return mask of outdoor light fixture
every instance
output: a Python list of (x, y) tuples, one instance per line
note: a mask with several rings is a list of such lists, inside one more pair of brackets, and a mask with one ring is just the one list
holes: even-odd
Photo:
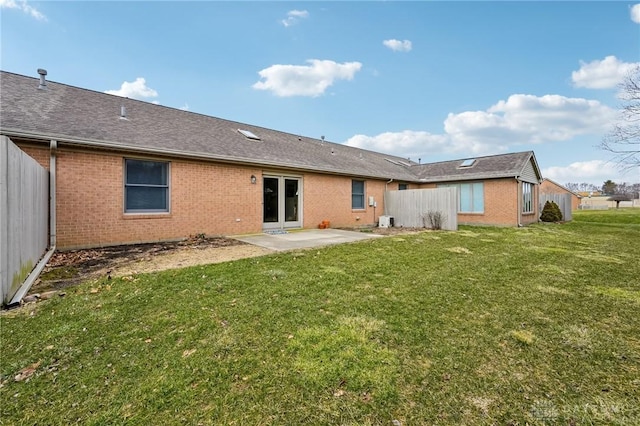
[(256, 176), (255, 175), (251, 175), (251, 184), (256, 184), (257, 180)]

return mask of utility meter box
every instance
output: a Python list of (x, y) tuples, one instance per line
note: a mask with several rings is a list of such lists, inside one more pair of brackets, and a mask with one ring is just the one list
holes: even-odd
[(383, 228), (387, 228), (395, 226), (394, 225), (394, 218), (391, 216), (389, 216), (384, 215), (379, 217), (379, 227)]

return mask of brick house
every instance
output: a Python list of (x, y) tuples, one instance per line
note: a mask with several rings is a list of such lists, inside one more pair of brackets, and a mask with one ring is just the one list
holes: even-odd
[(195, 234), (228, 235), (260, 232), (267, 229), (314, 228), (323, 220), (329, 220), (332, 227), (356, 227), (376, 224), (379, 216), (384, 213), (384, 192), (388, 190), (430, 188), (442, 185), (457, 185), (460, 191), (459, 222), (514, 226), (538, 221), (537, 198), (540, 175), (533, 151), (430, 164), (420, 164), (401, 158), (265, 128), (203, 115), (48, 81), (41, 75), (40, 80), (2, 71), (0, 75), (0, 132), (48, 169), (55, 163), (55, 170), (50, 170), (56, 188), (52, 194), (57, 248), (62, 249), (181, 239)]

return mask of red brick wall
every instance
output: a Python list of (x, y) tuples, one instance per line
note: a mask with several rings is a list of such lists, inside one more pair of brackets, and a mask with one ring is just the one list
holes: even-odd
[(198, 234), (215, 235), (255, 232), (261, 230), (261, 191), (259, 186), (250, 184), (250, 175), (260, 173), (255, 169), (234, 167), (222, 165), (174, 160), (170, 162), (170, 212), (154, 214), (124, 214), (124, 157), (120, 155), (59, 150), (57, 164), (57, 241), (60, 248), (144, 242), (179, 239)]
[[(351, 209), (352, 195), (352, 178), (348, 177), (316, 174), (304, 174), (304, 228), (314, 228), (324, 220), (329, 220), (332, 227), (355, 227), (368, 226), (377, 223), (379, 216), (384, 214), (383, 198), (385, 187), (385, 181), (365, 180), (365, 209)], [(373, 196), (378, 205), (375, 209), (368, 205), (368, 196)]]

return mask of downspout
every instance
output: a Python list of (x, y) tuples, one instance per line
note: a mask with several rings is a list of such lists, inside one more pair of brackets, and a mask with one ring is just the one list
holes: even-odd
[(8, 305), (10, 307), (19, 304), (42, 272), (56, 250), (56, 165), (57, 141), (51, 139), (50, 144), (49, 186), (49, 249), (27, 277), (22, 285), (18, 290)]
[(523, 198), (521, 193), (522, 189), (521, 187), (522, 185), (522, 181), (516, 177), (517, 187), (517, 224), (518, 228), (523, 226), (521, 222), (522, 206), (522, 198)]
[(56, 247), (56, 224), (57, 220), (56, 215), (56, 170), (57, 148), (57, 141), (51, 139), (50, 144), (50, 172), (49, 191), (50, 195), (49, 214), (50, 226), (49, 224), (50, 234), (50, 241), (49, 246), (51, 250), (55, 251)]

